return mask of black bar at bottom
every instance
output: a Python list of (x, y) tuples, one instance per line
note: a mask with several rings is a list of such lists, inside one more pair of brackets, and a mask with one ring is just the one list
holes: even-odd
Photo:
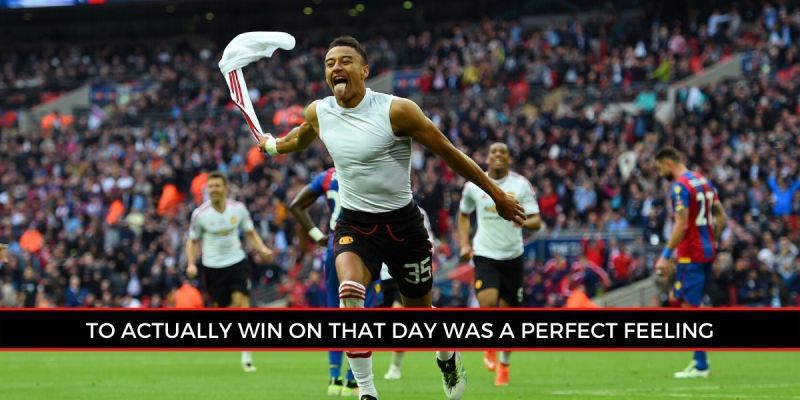
[(66, 310), (18, 310), (0, 310), (0, 349), (155, 349), (159, 348), (214, 349), (230, 348), (313, 349), (430, 349), (438, 348), (475, 349), (493, 348), (512, 349), (568, 348), (573, 349), (618, 349), (622, 348), (651, 349), (704, 348), (709, 349), (800, 349), (800, 309), (740, 309), (670, 310), (660, 309), (548, 310), (528, 309), (502, 310), (456, 309), (412, 310), (264, 309), (242, 310)]

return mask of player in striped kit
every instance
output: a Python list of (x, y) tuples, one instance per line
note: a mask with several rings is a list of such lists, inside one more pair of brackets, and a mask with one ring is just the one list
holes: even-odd
[[(307, 107), (304, 122), (279, 139), (266, 135), (260, 139), (260, 147), (271, 155), (294, 152), (307, 148), (318, 136), (323, 141), (335, 164), (339, 180), (342, 211), (334, 235), (337, 274), (340, 280), (339, 296), (342, 308), (363, 308), (367, 285), (379, 276), (382, 263), (387, 263), (390, 274), (397, 280), (404, 307), (432, 307), (431, 245), (423, 224), (423, 218), (412, 198), (410, 179), (411, 140), (417, 140), (446, 162), (454, 171), (476, 184), (493, 197), (500, 217), (522, 223), (525, 217), (522, 207), (492, 182), (471, 159), (455, 148), (415, 103), (409, 100), (371, 91), (364, 85), (369, 72), (366, 52), (357, 40), (351, 37), (339, 37), (331, 42), (325, 57), (325, 79), (334, 95), (313, 102)], [(438, 350), (436, 357), (447, 399), (461, 399), (466, 388), (466, 374), (459, 352)], [(370, 351), (352, 351), (346, 353), (360, 390), (360, 400), (374, 400), (378, 398), (372, 371), (372, 355)]]
[[(325, 196), (330, 213), (329, 226), (330, 232), (334, 231), (341, 209), (339, 198), (339, 186), (336, 174), (335, 168), (329, 168), (302, 189), (290, 203), (289, 208), (291, 212), (311, 238), (319, 245), (327, 248), (324, 265), (326, 293), (326, 307), (339, 308), (339, 282), (334, 263), (334, 248), (333, 237), (324, 233), (313, 224), (307, 210), (320, 196)], [(351, 396), (358, 393), (358, 388), (352, 370), (348, 368), (345, 382), (340, 378), (343, 356), (343, 351), (329, 351), (329, 375), (328, 396)], [(374, 301), (375, 292), (373, 283), (368, 286), (365, 305), (370, 306)]]
[[(674, 182), (670, 192), (674, 217), (674, 224), (670, 238), (655, 266), (657, 273), (664, 274), (671, 269), (673, 256), (677, 259), (676, 280), (672, 295), (675, 299), (681, 301), (683, 307), (698, 307), (702, 305), (705, 294), (705, 288), (712, 270), (712, 264), (716, 255), (716, 243), (726, 224), (727, 217), (716, 190), (711, 182), (699, 173), (688, 170), (682, 160), (681, 154), (673, 147), (665, 147), (656, 152), (656, 166), (660, 175)], [(674, 374), (674, 378), (704, 378), (709, 376), (710, 370), (705, 351), (695, 351), (693, 360), (687, 368)]]
[[(462, 196), (458, 221), (458, 233), (461, 246), (460, 255), (463, 262), (474, 259), (475, 275), (474, 289), (481, 308), (510, 307), (517, 307), (522, 303), (524, 276), (524, 269), (522, 228), (537, 230), (541, 227), (538, 202), (530, 182), (525, 177), (510, 171), (511, 159), (508, 147), (503, 143), (493, 143), (489, 148), (487, 176), (505, 192), (518, 200), (523, 207), (527, 217), (523, 224), (519, 225), (503, 219), (498, 214), (493, 200), (478, 187), (470, 183), (465, 184)], [(499, 352), (499, 364), (495, 351), (486, 351), (484, 357), (484, 365), (491, 371), (495, 371), (495, 385), (504, 386), (509, 384), (510, 351)], [(470, 240), (470, 216), (473, 212), (477, 212), (477, 230), (474, 240)]]
[[(202, 264), (205, 277), (205, 286), (210, 296), (214, 307), (229, 307), (244, 308), (249, 307), (249, 279), (250, 267), (239, 237), (240, 231), (244, 231), (244, 235), (249, 245), (258, 252), (264, 261), (270, 261), (273, 255), (271, 250), (267, 248), (255, 229), (249, 212), (243, 203), (228, 198), (228, 182), (223, 174), (215, 171), (209, 174), (207, 182), (207, 189), (210, 199), (193, 211), (186, 248), (187, 266), (186, 273), (189, 278), (194, 278), (198, 272), (196, 262), (198, 249), (202, 250)], [(242, 352), (241, 362), (245, 372), (255, 372), (251, 352)]]

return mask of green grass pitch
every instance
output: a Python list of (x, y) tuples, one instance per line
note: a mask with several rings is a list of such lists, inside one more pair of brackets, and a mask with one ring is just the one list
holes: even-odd
[[(238, 352), (0, 352), (0, 400), (40, 399), (62, 400), (95, 399), (141, 400), (218, 399), (235, 400), (258, 399), (326, 399), (327, 356), (324, 352), (258, 352), (254, 354), (257, 372), (248, 374), (240, 370)], [(518, 352), (512, 354), (511, 386), (494, 388), (492, 374), (483, 369), (480, 352), (464, 353), (469, 385), (466, 399), (749, 399), (800, 400), (800, 353), (760, 352), (735, 352), (709, 353), (713, 376), (704, 380), (676, 381), (670, 375), (688, 363), (690, 352)], [(406, 353), (403, 369), (403, 380), (390, 382), (382, 379), (390, 358), (387, 352), (375, 352), (373, 358), (377, 385), (383, 400), (398, 399), (444, 399), (439, 375), (431, 352)]]

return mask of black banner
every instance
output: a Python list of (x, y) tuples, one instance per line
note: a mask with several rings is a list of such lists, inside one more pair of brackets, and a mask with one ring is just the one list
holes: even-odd
[(305, 349), (499, 349), (767, 349), (800, 350), (800, 309), (614, 309), (592, 310), (530, 309), (367, 309), (363, 310), (309, 309), (190, 310), (66, 309), (49, 310), (19, 309), (0, 310), (0, 349)]

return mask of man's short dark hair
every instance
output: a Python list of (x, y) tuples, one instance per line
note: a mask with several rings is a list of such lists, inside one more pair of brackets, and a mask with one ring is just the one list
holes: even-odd
[(207, 180), (216, 179), (220, 179), (222, 180), (224, 185), (227, 186), (228, 184), (226, 176), (221, 172), (219, 171), (214, 171), (210, 173), (209, 172)]
[(665, 159), (671, 160), (675, 162), (682, 162), (682, 157), (680, 152), (676, 149), (670, 146), (666, 146), (658, 150), (655, 156), (656, 161), (661, 161)]
[(351, 36), (341, 36), (332, 40), (328, 47), (328, 50), (332, 49), (333, 47), (342, 46), (350, 47), (356, 50), (362, 58), (365, 66), (367, 63), (367, 54), (364, 48), (358, 40)]

